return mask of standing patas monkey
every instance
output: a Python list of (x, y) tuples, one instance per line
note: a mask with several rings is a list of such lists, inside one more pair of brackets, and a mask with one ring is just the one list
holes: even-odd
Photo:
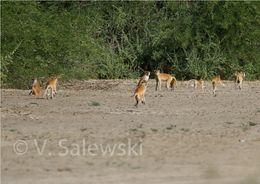
[(150, 73), (149, 71), (145, 71), (144, 75), (141, 77), (139, 81), (137, 86), (138, 86), (144, 82), (145, 83), (147, 83), (149, 79)]
[(164, 73), (160, 73), (160, 70), (155, 70), (154, 73), (155, 71), (156, 79), (156, 90), (161, 90), (161, 81), (166, 81), (166, 85), (167, 89), (168, 89), (172, 88), (170, 89), (174, 90), (174, 86), (175, 86), (177, 81), (175, 77), (169, 74)]
[(145, 82), (141, 82), (136, 88), (134, 94), (134, 95), (136, 102), (135, 106), (138, 107), (138, 106), (141, 101), (144, 105), (145, 103), (145, 98), (144, 96), (146, 91), (147, 85), (147, 83)]
[(214, 75), (212, 78), (213, 92), (214, 95), (216, 91), (216, 86), (218, 83), (222, 85), (223, 86), (225, 86), (225, 84), (223, 84), (221, 80), (220, 75)]
[(51, 95), (51, 99), (53, 99), (53, 97), (56, 93), (57, 95), (57, 88), (56, 90), (57, 85), (57, 81), (58, 81), (57, 77), (55, 77), (53, 78), (48, 80), (46, 84), (46, 88), (45, 90), (44, 97), (46, 96), (48, 100), (49, 96), (50, 95)]
[(30, 96), (32, 94), (36, 96), (40, 96), (41, 91), (41, 87), (40, 83), (37, 79), (33, 79), (32, 89), (29, 94)]
[(238, 87), (241, 91), (242, 87), (242, 82), (245, 76), (245, 73), (243, 72), (235, 72), (234, 75), (234, 80), (236, 87)]

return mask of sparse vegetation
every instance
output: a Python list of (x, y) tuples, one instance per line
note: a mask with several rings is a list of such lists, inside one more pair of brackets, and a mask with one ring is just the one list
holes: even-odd
[(9, 129), (10, 132), (16, 132), (18, 130), (14, 129)]
[(254, 122), (248, 122), (248, 125), (251, 126), (256, 126), (258, 124)]
[(171, 130), (177, 126), (175, 125), (171, 125), (165, 128), (168, 130)]
[(151, 131), (154, 132), (158, 132), (158, 129), (152, 128), (151, 127)]
[(181, 128), (180, 130), (184, 132), (189, 132), (191, 130), (188, 128)]
[(91, 101), (89, 104), (89, 106), (100, 106), (101, 104), (99, 102), (95, 101)]

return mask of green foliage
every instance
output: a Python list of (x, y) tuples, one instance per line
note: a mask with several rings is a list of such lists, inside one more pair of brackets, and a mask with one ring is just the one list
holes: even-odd
[(139, 69), (154, 71), (157, 67), (163, 71), (175, 74), (179, 79), (200, 78), (208, 79), (216, 72), (228, 80), (235, 70), (242, 70), (246, 72), (246, 78), (250, 80), (260, 79), (260, 57), (259, 53), (260, 33), (259, 25), (260, 3), (256, 2), (227, 2), (223, 1), (201, 2), (181, 2), (98, 2), (91, 1), (81, 2), (72, 1), (58, 2), (41, 1), (27, 2), (11, 2), (3, 1), (1, 5), (2, 14), (1, 19), (2, 34), (1, 39), (1, 82), (11, 87), (23, 88), (27, 87), (32, 78), (38, 77), (43, 78), (53, 75), (63, 74), (62, 80), (73, 79), (85, 79), (98, 78), (102, 79), (115, 78), (135, 78), (143, 71)]

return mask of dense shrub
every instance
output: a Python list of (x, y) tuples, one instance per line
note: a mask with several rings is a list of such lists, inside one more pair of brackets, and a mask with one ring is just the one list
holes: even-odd
[(11, 2), (3, 1), (1, 5), (1, 71), (0, 75), (2, 83), (12, 87), (23, 88), (27, 87), (32, 78), (37, 77), (43, 78), (52, 75), (62, 74), (62, 80), (75, 79), (83, 79), (98, 78), (102, 79), (119, 78), (134, 78), (140, 75), (143, 70), (153, 70), (157, 68), (176, 75), (178, 79), (201, 78), (209, 79), (215, 73), (221, 74), (225, 79), (229, 79), (235, 70), (244, 70), (247, 74), (247, 80), (260, 79), (260, 58), (259, 53), (260, 33), (259, 24), (260, 2), (227, 2), (223, 1), (209, 2), (93, 2), (50, 2), (46, 1), (38, 2)]

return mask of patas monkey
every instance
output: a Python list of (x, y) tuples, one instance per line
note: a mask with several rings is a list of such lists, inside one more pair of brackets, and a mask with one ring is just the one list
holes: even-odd
[(236, 87), (238, 87), (241, 91), (242, 87), (242, 82), (245, 76), (245, 73), (243, 72), (235, 72), (234, 75), (234, 80)]
[(33, 79), (32, 89), (29, 94), (30, 96), (32, 94), (36, 96), (40, 96), (41, 91), (41, 87), (40, 83), (37, 79)]
[(155, 70), (154, 73), (155, 71), (156, 79), (156, 90), (161, 90), (161, 83), (162, 81), (166, 81), (166, 85), (167, 89), (168, 89), (172, 88), (170, 89), (174, 90), (174, 84), (175, 86), (177, 81), (175, 77), (169, 74), (164, 73), (160, 73), (160, 70)]
[(138, 107), (138, 106), (141, 101), (144, 105), (145, 103), (145, 96), (144, 96), (146, 91), (147, 85), (147, 83), (145, 82), (140, 83), (138, 86), (137, 86), (135, 90), (134, 95), (136, 102), (135, 106)]
[(195, 89), (197, 89), (199, 86), (203, 91), (205, 87), (205, 83), (204, 80), (200, 79), (201, 80), (192, 79), (188, 81), (188, 86), (191, 82), (192, 83), (191, 86)]
[(44, 95), (45, 96), (47, 97), (47, 100), (51, 94), (51, 99), (53, 99), (53, 97), (56, 93), (57, 95), (57, 88), (56, 90), (57, 85), (57, 81), (58, 81), (57, 77), (53, 77), (55, 78), (50, 79), (47, 81)]
[(142, 83), (145, 82), (143, 83), (147, 83), (149, 79), (150, 73), (149, 71), (145, 71), (144, 75), (141, 77), (139, 81), (137, 86), (138, 86)]
[(216, 91), (216, 86), (218, 83), (222, 85), (223, 86), (225, 86), (225, 84), (223, 84), (221, 80), (220, 75), (214, 75), (212, 78), (213, 92), (214, 95)]

